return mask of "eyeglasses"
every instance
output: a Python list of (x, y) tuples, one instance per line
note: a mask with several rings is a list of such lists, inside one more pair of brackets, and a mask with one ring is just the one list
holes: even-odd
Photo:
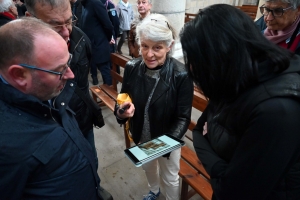
[[(150, 20), (153, 21), (158, 22), (162, 20), (152, 19)], [(170, 30), (171, 30), (171, 29), (167, 21), (164, 21), (167, 25)]]
[(286, 10), (293, 8), (293, 6), (292, 6), (285, 8), (280, 8), (270, 9), (266, 7), (264, 5), (260, 7), (260, 11), (262, 15), (267, 16), (268, 16), (270, 12), (272, 13), (273, 17), (281, 17)]
[(58, 32), (59, 31), (64, 27), (68, 28), (68, 27), (72, 26), (77, 22), (78, 18), (74, 15), (73, 15), (72, 19), (70, 19), (67, 23), (59, 25), (48, 24), (51, 26), (52, 26), (53, 29)]
[(72, 58), (72, 54), (68, 54), (70, 55), (69, 58), (68, 62), (67, 63), (65, 68), (64, 66), (64, 68), (61, 72), (51, 71), (53, 70), (48, 70), (40, 68), (37, 68), (37, 67), (25, 64), (17, 64), (19, 65), (26, 68), (30, 69), (37, 70), (49, 73), (58, 75), (60, 76), (60, 80), (61, 80), (63, 75), (65, 74), (67, 70), (70, 66)]

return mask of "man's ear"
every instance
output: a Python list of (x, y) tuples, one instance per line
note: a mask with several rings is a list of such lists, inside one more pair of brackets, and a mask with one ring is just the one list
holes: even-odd
[(11, 85), (20, 90), (23, 92), (26, 91), (26, 87), (28, 86), (28, 82), (30, 78), (31, 80), (31, 75), (28, 69), (22, 67), (18, 65), (13, 65), (9, 67), (7, 71), (8, 80), (7, 80)]
[(26, 18), (27, 17), (32, 17), (31, 12), (30, 14), (27, 10), (25, 13)]

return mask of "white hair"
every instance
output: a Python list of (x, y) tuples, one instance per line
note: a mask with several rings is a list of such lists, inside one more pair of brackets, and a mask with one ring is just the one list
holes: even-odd
[(0, 13), (3, 12), (9, 11), (9, 9), (12, 5), (13, 7), (13, 1), (11, 0), (0, 0)]
[[(164, 42), (168, 48), (169, 47), (170, 47), (172, 43), (175, 39), (175, 33), (174, 29), (170, 24), (167, 18), (164, 16), (160, 14), (150, 14), (139, 23), (136, 28), (136, 34), (137, 42), (140, 46), (141, 44), (141, 40), (146, 39), (156, 42)], [(170, 51), (170, 55), (171, 53), (172, 55), (173, 49), (175, 45), (173, 45)]]

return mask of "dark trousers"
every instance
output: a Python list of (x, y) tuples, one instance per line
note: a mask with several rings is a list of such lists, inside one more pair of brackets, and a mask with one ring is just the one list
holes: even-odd
[(117, 51), (119, 51), (120, 53), (123, 44), (125, 40), (125, 39), (129, 34), (129, 30), (127, 31), (123, 31), (123, 35), (122, 33), (121, 36), (117, 46)]
[(98, 68), (101, 73), (103, 81), (103, 83), (108, 85), (112, 85), (112, 79), (110, 71), (111, 69), (111, 65), (110, 61), (103, 63), (99, 63), (97, 64), (92, 62), (91, 65), (91, 71), (92, 77), (97, 77), (97, 70)]

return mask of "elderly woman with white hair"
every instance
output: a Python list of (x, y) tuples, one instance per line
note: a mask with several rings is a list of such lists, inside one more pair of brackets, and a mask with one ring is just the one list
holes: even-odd
[(11, 0), (0, 0), (0, 27), (5, 24), (17, 18), (18, 16), (18, 12), (16, 7), (13, 1)]
[[(115, 114), (119, 123), (123, 124), (130, 118), (129, 124), (133, 140), (136, 144), (147, 141), (164, 134), (170, 134), (178, 138), (182, 138), (187, 130), (190, 121), (193, 93), (193, 85), (183, 64), (170, 56), (172, 48), (174, 45), (175, 35), (174, 30), (168, 21), (167, 18), (159, 14), (150, 14), (141, 23), (137, 25), (136, 31), (138, 43), (140, 47), (141, 58), (137, 58), (130, 61), (126, 64), (121, 93), (128, 93), (133, 103), (124, 103), (121, 105), (116, 105)], [(143, 199), (148, 200), (156, 199), (160, 193), (160, 176), (166, 192), (166, 199), (171, 200), (175, 200), (179, 199), (180, 188), (179, 187), (179, 178), (178, 174), (179, 170), (180, 148), (169, 154), (147, 163), (142, 166), (146, 174), (150, 191)], [(119, 113), (120, 108), (129, 107), (123, 114)]]

